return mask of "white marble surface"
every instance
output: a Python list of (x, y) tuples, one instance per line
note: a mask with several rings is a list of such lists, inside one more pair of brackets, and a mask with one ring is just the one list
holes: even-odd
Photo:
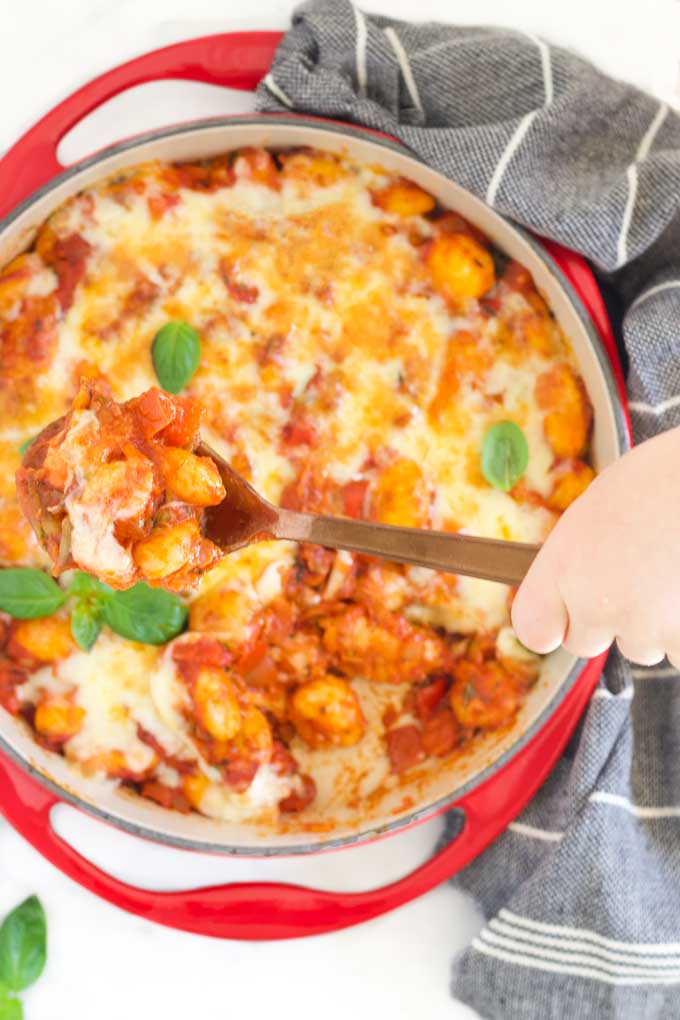
[[(39, 983), (25, 996), (27, 1020), (117, 1020), (121, 1017), (220, 1020), (235, 1016), (311, 1019), (322, 1012), (326, 1019), (374, 1016), (461, 1020), (476, 1014), (448, 996), (450, 958), (472, 935), (480, 923), (474, 905), (445, 885), (391, 915), (345, 932), (298, 942), (256, 944), (223, 942), (166, 930), (125, 914), (92, 897), (56, 871), (0, 820), (0, 915), (30, 892), (39, 894), (48, 912), (50, 945), (48, 966)], [(0, 0), (0, 152), (53, 103), (105, 68), (151, 48), (208, 32), (253, 28), (285, 28), (293, 5), (287, 0), (250, 0), (249, 5), (218, 4), (211, 0), (45, 0)], [(564, 5), (536, 0), (478, 0), (472, 5), (444, 0), (383, 0), (363, 3), (364, 8), (401, 17), (511, 24), (581, 51), (615, 74), (680, 105), (680, 3), (676, 0), (647, 0), (645, 4), (613, 0), (572, 0)], [(234, 862), (164, 850), (115, 832), (62, 806), (53, 824), (83, 853), (118, 876), (148, 887), (169, 888), (250, 878), (302, 881), (333, 889), (360, 889), (396, 878), (427, 857), (440, 830), (438, 820), (375, 845), (297, 862)], [(65, 163), (125, 134), (180, 119), (247, 107), (248, 99), (205, 86), (171, 83), (119, 101), (71, 135), (60, 151)]]

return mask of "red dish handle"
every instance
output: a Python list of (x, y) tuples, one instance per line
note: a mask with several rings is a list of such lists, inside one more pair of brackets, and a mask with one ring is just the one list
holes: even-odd
[(464, 812), (464, 825), (458, 836), (420, 867), (403, 878), (379, 889), (355, 893), (338, 893), (273, 882), (233, 884), (179, 892), (156, 892), (130, 886), (104, 873), (61, 839), (50, 826), (50, 810), (60, 799), (12, 761), (0, 757), (0, 807), (8, 822), (47, 859), (80, 885), (122, 909), (169, 927), (215, 937), (251, 940), (282, 939), (330, 932), (363, 922), (416, 899), (468, 864), (511, 822), (543, 782), (580, 717), (601, 672), (606, 655), (588, 662), (582, 675), (544, 726), (507, 765), (453, 805)]
[(245, 32), (214, 35), (193, 39), (153, 51), (116, 67), (91, 81), (55, 107), (40, 120), (11, 148), (0, 162), (0, 220), (32, 193), (64, 170), (56, 155), (59, 142), (80, 120), (103, 103), (133, 86), (163, 79), (184, 79), (249, 91), (254, 90), (270, 65), (276, 48), (282, 36), (281, 32)]

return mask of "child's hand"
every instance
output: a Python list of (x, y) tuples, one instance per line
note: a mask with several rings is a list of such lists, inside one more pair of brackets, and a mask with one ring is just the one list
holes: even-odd
[(674, 429), (638, 446), (604, 471), (557, 523), (517, 593), (512, 610), (513, 626), (520, 641), (536, 652), (547, 653), (562, 644), (575, 655), (590, 656), (603, 652), (615, 638), (622, 653), (634, 662), (651, 666), (666, 655), (680, 669), (680, 429)]

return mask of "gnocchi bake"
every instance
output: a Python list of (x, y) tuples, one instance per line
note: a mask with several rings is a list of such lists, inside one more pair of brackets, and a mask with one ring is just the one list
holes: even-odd
[[(8, 582), (30, 573), (34, 603), (0, 599), (0, 706), (31, 728), (36, 740), (79, 769), (172, 809), (232, 820), (304, 819), (322, 793), (329, 804), (356, 756), (363, 753), (364, 794), (407, 781), (430, 762), (447, 766), (485, 735), (511, 725), (539, 671), (539, 660), (516, 642), (508, 621), (512, 593), (506, 586), (304, 545), (264, 541), (215, 561), (215, 549), (196, 538), (202, 509), (222, 498), (219, 477), (194, 453), (200, 418), (201, 437), (272, 502), (284, 507), (532, 543), (543, 541), (560, 515), (594, 478), (588, 459), (592, 410), (572, 352), (527, 270), (498, 251), (478, 229), (409, 180), (326, 151), (241, 149), (202, 162), (141, 164), (85, 189), (60, 207), (41, 228), (31, 248), (0, 271), (0, 562)], [(149, 591), (172, 601), (174, 624), (145, 641), (137, 625)], [(96, 470), (83, 470), (82, 444), (94, 442), (98, 449)], [(120, 502), (121, 487), (140, 496), (132, 509)], [(46, 441), (31, 442), (50, 422), (62, 418)], [(38, 529), (45, 554), (20, 506)]]

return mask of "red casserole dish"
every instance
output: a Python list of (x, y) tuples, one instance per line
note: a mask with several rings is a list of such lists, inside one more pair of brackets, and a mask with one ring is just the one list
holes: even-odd
[[(170, 926), (219, 937), (258, 939), (283, 938), (329, 931), (364, 921), (417, 897), (465, 866), (507, 826), (538, 788), (559, 755), (580, 716), (604, 665), (604, 655), (585, 664), (560, 651), (547, 659), (539, 681), (510, 730), (491, 737), (484, 747), (454, 769), (439, 768), (411, 791), (401, 786), (398, 800), (382, 803), (369, 818), (349, 819), (331, 834), (267, 833), (237, 824), (215, 822), (200, 816), (174, 816), (152, 804), (121, 797), (113, 790), (96, 791), (53, 755), (38, 747), (4, 710), (0, 716), (0, 776), (2, 780), (1, 811), (23, 836), (74, 880), (120, 907)], [(86, 185), (122, 167), (149, 159), (178, 160), (204, 157), (245, 145), (306, 145), (343, 152), (359, 161), (374, 161), (417, 182), (482, 229), (498, 247), (527, 266), (571, 343), (595, 409), (594, 464), (600, 469), (624, 451), (630, 441), (622, 376), (605, 310), (590, 271), (581, 259), (549, 242), (537, 242), (451, 182), (413, 159), (400, 145), (373, 132), (308, 117), (237, 117), (176, 126), (123, 142), (65, 170), (55, 157), (59, 141), (83, 116), (119, 92), (146, 81), (177, 77), (252, 90), (268, 69), (279, 35), (274, 32), (210, 36), (151, 53), (105, 74), (63, 102), (31, 129), (0, 162), (0, 265), (28, 246), (35, 230), (54, 207)], [(380, 838), (454, 806), (461, 812), (462, 824), (458, 837), (412, 874), (377, 891), (338, 894), (274, 883), (249, 883), (170, 894), (137, 889), (111, 878), (63, 842), (50, 827), (49, 811), (58, 801), (67, 801), (117, 827), (164, 844), (211, 853), (260, 856), (306, 854)]]

